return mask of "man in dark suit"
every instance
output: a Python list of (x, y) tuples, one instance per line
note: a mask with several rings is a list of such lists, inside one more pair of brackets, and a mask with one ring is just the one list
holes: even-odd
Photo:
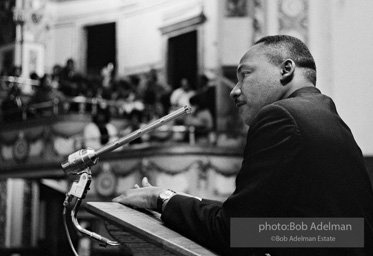
[[(171, 228), (220, 254), (229, 255), (356, 255), (373, 256), (373, 193), (361, 150), (356, 143), (350, 130), (340, 117), (332, 100), (315, 88), (316, 80), (316, 68), (314, 60), (307, 47), (298, 39), (288, 36), (269, 36), (261, 39), (250, 48), (241, 59), (237, 71), (238, 82), (230, 93), (240, 114), (249, 128), (242, 167), (236, 178), (236, 188), (233, 194), (223, 203), (181, 195), (149, 184), (145, 178), (141, 188), (130, 189), (113, 200), (123, 204), (159, 210), (162, 214), (162, 220)], [(364, 218), (364, 247), (354, 248), (279, 248), (275, 247), (263, 248), (232, 248), (230, 242), (230, 220), (237, 217), (252, 218), (295, 218)]]

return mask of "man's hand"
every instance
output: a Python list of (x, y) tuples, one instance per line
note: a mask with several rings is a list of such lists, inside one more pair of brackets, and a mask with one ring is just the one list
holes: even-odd
[(157, 187), (151, 186), (148, 181), (148, 180), (145, 176), (142, 181), (142, 187), (136, 184), (134, 189), (130, 189), (125, 191), (119, 196), (113, 199), (112, 202), (118, 202), (125, 205), (132, 206), (140, 208), (144, 208), (153, 210), (157, 210), (157, 200), (159, 193), (165, 189)]

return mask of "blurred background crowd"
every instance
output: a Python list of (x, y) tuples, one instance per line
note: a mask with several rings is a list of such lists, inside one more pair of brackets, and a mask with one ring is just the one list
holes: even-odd
[[(29, 79), (20, 78), (21, 71), (19, 67), (13, 67), (11, 72), (2, 72), (1, 86), (8, 93), (1, 103), (1, 117), (3, 122), (15, 122), (40, 118), (44, 118), (64, 114), (83, 113), (92, 115), (92, 120), (98, 127), (103, 135), (107, 134), (106, 125), (113, 118), (126, 120), (126, 127), (123, 132), (127, 134), (139, 128), (144, 125), (187, 105), (191, 106), (193, 110), (192, 114), (175, 121), (174, 125), (187, 127), (193, 127), (197, 137), (208, 139), (209, 133), (215, 129), (215, 86), (206, 75), (201, 75), (197, 84), (191, 85), (187, 78), (182, 78), (177, 85), (172, 86), (160, 81), (157, 69), (150, 68), (148, 72), (141, 75), (133, 75), (123, 78), (116, 77), (114, 64), (110, 63), (102, 68), (100, 73), (96, 75), (86, 75), (76, 71), (74, 59), (69, 58), (64, 66), (55, 65), (50, 73), (46, 73), (40, 77), (34, 72), (29, 75)], [(27, 94), (23, 92), (25, 84), (31, 87)]]

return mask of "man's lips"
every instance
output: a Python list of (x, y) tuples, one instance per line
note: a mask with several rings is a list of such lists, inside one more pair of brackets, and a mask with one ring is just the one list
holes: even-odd
[(235, 106), (237, 109), (244, 105), (245, 103), (242, 101), (240, 101), (236, 100), (235, 102)]

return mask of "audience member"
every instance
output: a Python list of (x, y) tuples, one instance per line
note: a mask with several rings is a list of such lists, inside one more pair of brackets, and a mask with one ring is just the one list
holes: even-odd
[(31, 72), (29, 76), (30, 80), (31, 78), (30, 84), (27, 82), (23, 85), (27, 84), (31, 85), (30, 86), (31, 91), (29, 93), (33, 94), (33, 93), (36, 87), (37, 88), (40, 84), (40, 79), (39, 75), (35, 72)]
[(92, 117), (93, 121), (97, 126), (100, 132), (100, 141), (101, 145), (104, 145), (108, 143), (109, 141), (109, 132), (107, 126), (111, 119), (110, 111), (108, 107), (107, 106), (103, 107), (99, 106), (97, 113)]
[(145, 111), (147, 115), (146, 118), (147, 120), (151, 120), (160, 116), (164, 115), (165, 112), (161, 103), (161, 98), (171, 90), (164, 84), (159, 82), (157, 70), (151, 69), (147, 75), (147, 78), (142, 98), (145, 106)]
[(31, 72), (29, 77), (30, 77), (31, 80), (39, 80), (40, 79), (39, 75), (35, 72)]
[(63, 105), (65, 100), (65, 96), (61, 92), (56, 89), (52, 88), (52, 76), (49, 74), (45, 74), (40, 80), (40, 85), (35, 88), (35, 92), (30, 99), (28, 103), (30, 111), (29, 114), (39, 116), (49, 116), (53, 115), (54, 110), (56, 104), (59, 112), (63, 109)]
[(109, 63), (109, 64), (101, 69), (101, 85), (97, 96), (99, 96), (103, 98), (108, 100), (113, 99), (113, 95), (114, 91), (113, 84), (114, 76), (113, 78), (114, 65), (111, 63)]
[(136, 96), (136, 97), (140, 97), (141, 94), (140, 89), (140, 82), (141, 80), (139, 76), (135, 75), (130, 75), (129, 78), (129, 83), (133, 91), (135, 92)]
[(215, 84), (211, 82), (209, 78), (205, 75), (201, 75), (200, 77), (199, 84), (199, 88), (197, 93), (198, 97), (198, 99), (197, 100), (207, 108), (212, 116), (213, 120), (213, 126), (216, 127), (216, 88)]
[(75, 69), (75, 64), (74, 60), (70, 58), (66, 61), (66, 65), (62, 68), (59, 83), (60, 81), (60, 89), (66, 96), (73, 97), (78, 95), (79, 88), (78, 87), (78, 81), (77, 81), (79, 77)]
[(131, 91), (121, 97), (117, 100), (118, 105), (118, 113), (122, 116), (126, 117), (127, 118), (130, 116), (133, 111), (144, 112), (145, 107), (143, 103), (137, 99), (134, 91)]
[[(144, 113), (143, 112), (136, 109), (132, 110), (127, 117), (128, 124), (123, 131), (122, 134), (124, 136), (128, 135), (133, 132), (141, 128), (142, 124), (143, 117)], [(144, 139), (147, 136), (142, 136), (130, 142), (129, 144), (137, 144), (142, 143)]]
[(190, 98), (190, 103), (193, 109), (192, 114), (186, 115), (184, 121), (184, 125), (189, 126), (193, 126), (195, 129), (195, 139), (198, 144), (205, 144), (209, 142), (209, 135), (213, 127), (213, 119), (212, 115), (203, 100), (197, 95)]
[(3, 120), (6, 122), (20, 121), (22, 120), (23, 108), (23, 103), (20, 96), (21, 92), (19, 88), (16, 84), (13, 84), (8, 93), (6, 98), (2, 101), (1, 108), (1, 109), (3, 116)]
[(189, 99), (193, 96), (194, 96), (196, 92), (192, 89), (189, 82), (186, 78), (182, 78), (180, 82), (180, 87), (174, 90), (170, 96), (170, 100), (171, 104), (174, 109), (182, 107), (186, 105), (190, 105)]
[(1, 73), (2, 81), (2, 87), (5, 88), (9, 89), (13, 87), (13, 86), (17, 86), (19, 90), (21, 89), (20, 86), (19, 82), (16, 79), (21, 76), (22, 70), (22, 68), (18, 66), (14, 66), (10, 68), (4, 68)]
[(92, 117), (92, 122), (88, 123), (85, 127), (83, 133), (85, 147), (88, 147), (94, 149), (98, 149), (105, 145), (114, 141), (118, 139), (118, 131), (115, 125), (111, 123), (111, 115), (109, 107), (103, 101), (98, 107), (97, 112)]
[(0, 75), (1, 79), (0, 81), (0, 85), (3, 89), (8, 90), (14, 86), (17, 86), (20, 91), (20, 93), (24, 94), (25, 93), (29, 93), (29, 91), (25, 90), (23, 82), (26, 80), (21, 78), (22, 72), (22, 67), (18, 66), (12, 66), (10, 67), (4, 67)]
[(14, 66), (12, 71), (11, 76), (17, 77), (21, 77), (22, 73), (22, 67), (18, 66)]
[(63, 68), (59, 65), (57, 64), (53, 66), (51, 75), (52, 81), (52, 88), (60, 90), (60, 80), (62, 69)]

